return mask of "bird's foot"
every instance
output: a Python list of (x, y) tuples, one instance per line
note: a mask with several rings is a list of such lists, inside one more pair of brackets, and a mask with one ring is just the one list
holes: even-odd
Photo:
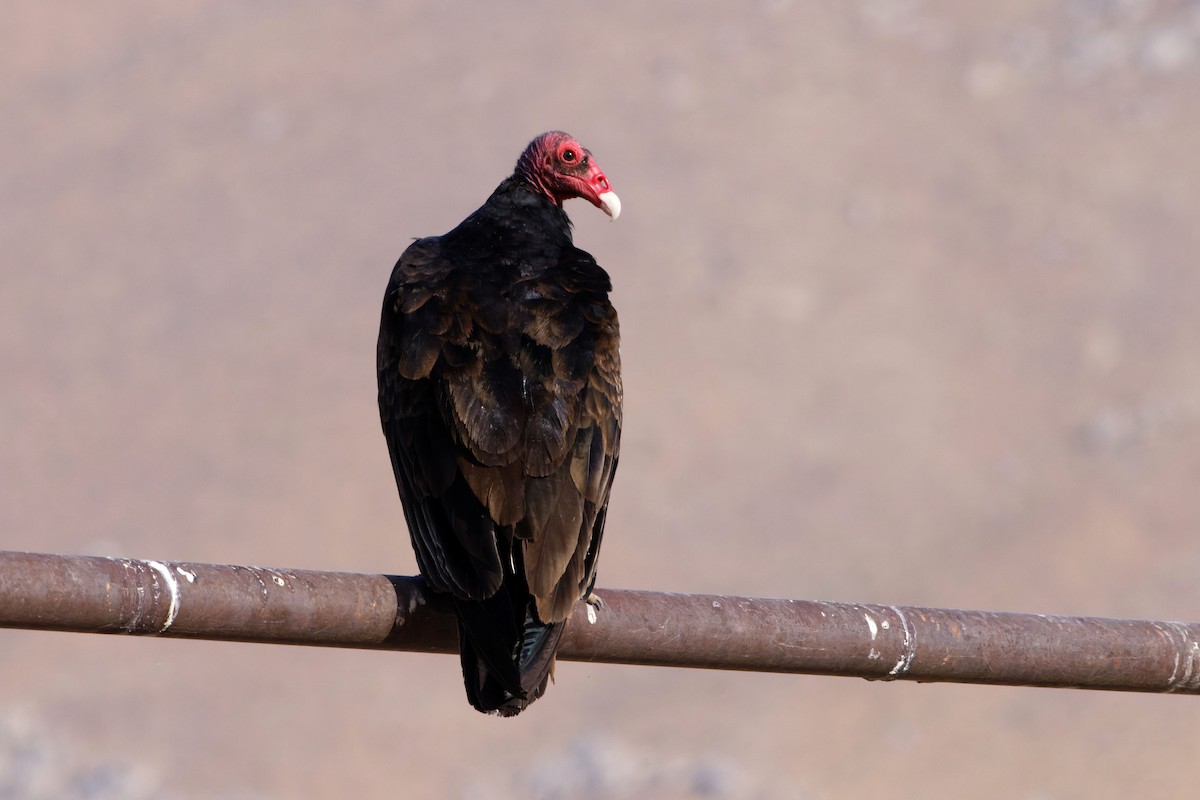
[(595, 624), (597, 619), (597, 611), (605, 606), (604, 600), (590, 589), (583, 599), (587, 606), (586, 612), (589, 624)]

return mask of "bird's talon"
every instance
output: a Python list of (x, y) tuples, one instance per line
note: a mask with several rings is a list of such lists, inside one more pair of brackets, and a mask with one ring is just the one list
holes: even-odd
[(586, 605), (586, 613), (589, 624), (595, 624), (598, 617), (597, 611), (604, 607), (605, 603), (600, 596), (593, 593), (590, 590), (583, 598)]

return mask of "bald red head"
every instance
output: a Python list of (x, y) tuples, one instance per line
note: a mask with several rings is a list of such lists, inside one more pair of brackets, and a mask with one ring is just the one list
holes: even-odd
[(518, 160), (515, 171), (517, 177), (542, 192), (557, 205), (568, 199), (580, 197), (589, 201), (615, 220), (620, 212), (620, 201), (611, 188), (608, 179), (587, 150), (568, 134), (560, 131), (551, 131), (536, 137), (527, 147)]

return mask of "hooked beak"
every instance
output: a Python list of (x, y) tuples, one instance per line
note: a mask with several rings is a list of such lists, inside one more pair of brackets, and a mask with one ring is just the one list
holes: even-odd
[(621, 204), (619, 198), (615, 192), (607, 191), (599, 194), (597, 198), (599, 208), (605, 212), (614, 222), (621, 213)]
[(605, 212), (612, 220), (616, 220), (621, 210), (621, 203), (616, 193), (612, 191), (611, 186), (605, 174), (588, 153), (589, 161), (587, 172), (582, 178), (580, 195)]

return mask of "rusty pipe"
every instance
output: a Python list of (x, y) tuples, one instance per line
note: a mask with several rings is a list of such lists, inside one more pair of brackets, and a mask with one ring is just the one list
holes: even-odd
[[(1200, 694), (1200, 624), (972, 611), (880, 605), (613, 590), (596, 591), (605, 604), (598, 610), (580, 603), (570, 621), (558, 656), (564, 660), (848, 676), (877, 680), (907, 680)], [(457, 652), (454, 619), (444, 598), (428, 591), (420, 578), (132, 559), (0, 552), (0, 627), (446, 653)]]

